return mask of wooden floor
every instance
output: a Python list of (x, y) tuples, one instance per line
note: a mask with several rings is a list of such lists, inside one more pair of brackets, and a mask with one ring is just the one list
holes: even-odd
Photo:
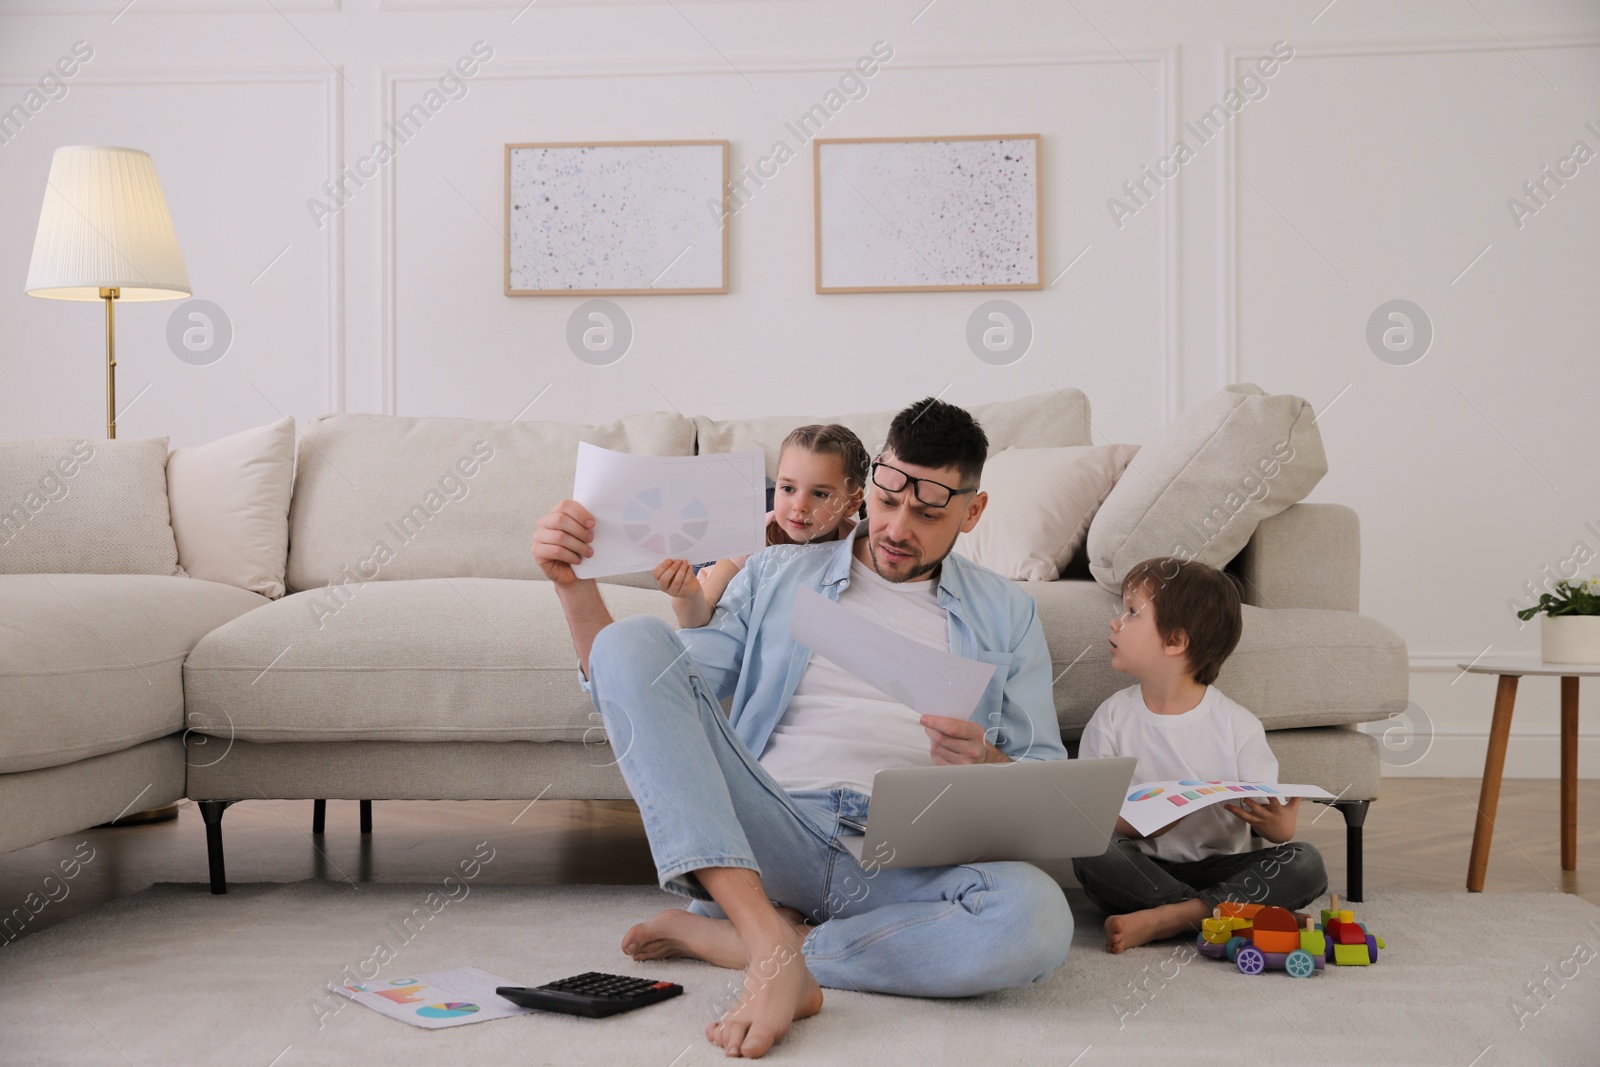
[[(312, 838), (310, 801), (247, 801), (229, 807), (223, 822), (229, 882), (289, 882), (313, 878), (331, 881), (409, 883), (440, 879), (487, 840), (496, 856), (477, 881), (514, 884), (654, 884), (654, 870), (636, 809), (629, 801), (576, 801), (382, 802), (374, 804), (374, 833), (360, 836), (356, 801), (329, 801), (326, 834)], [(157, 882), (205, 882), (207, 875), (204, 827), (196, 806), (185, 802), (176, 822), (89, 830), (0, 856), (0, 919), (10, 916), (34, 893), (33, 904), (51, 898), (26, 925), (22, 937)], [(1478, 792), (1476, 779), (1389, 779), (1366, 820), (1366, 888), (1463, 892)], [(1579, 782), (1579, 870), (1564, 873), (1559, 865), (1558, 782), (1551, 780), (1506, 780), (1503, 789), (1485, 891), (1491, 893), (1540, 891), (1573, 893), (1600, 905), (1600, 781)], [(1333, 889), (1342, 893), (1345, 885), (1344, 826), (1338, 812), (1307, 804), (1296, 837), (1317, 844), (1326, 859)], [(89, 856), (94, 855), (69, 882), (60, 879), (58, 862), (71, 856)]]

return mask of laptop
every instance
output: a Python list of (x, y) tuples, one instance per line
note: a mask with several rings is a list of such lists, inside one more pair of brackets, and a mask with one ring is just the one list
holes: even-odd
[(842, 843), (863, 863), (892, 868), (954, 865), (986, 861), (1050, 861), (1102, 855), (1108, 847), (1137, 762), (1133, 756), (1097, 759), (1028, 760), (1009, 764), (963, 765), (881, 770), (875, 775), (865, 833), (843, 837)]

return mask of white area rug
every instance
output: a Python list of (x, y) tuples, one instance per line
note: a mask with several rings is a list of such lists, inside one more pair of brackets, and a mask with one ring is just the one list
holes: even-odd
[[(653, 888), (475, 886), (404, 939), (397, 926), (438, 885), (238, 884), (218, 898), (200, 884), (162, 884), (0, 949), (0, 1062), (37, 1064), (418, 1065), (638, 1064), (661, 1067), (724, 1061), (701, 1032), (735, 973), (693, 961), (631, 962), (617, 947), (628, 925), (680, 900)], [(1041, 985), (964, 1000), (925, 1000), (827, 990), (823, 1014), (802, 1023), (767, 1059), (780, 1063), (892, 1065), (1047, 1063), (1080, 1067), (1119, 1062), (1450, 1065), (1600, 1063), (1600, 909), (1569, 895), (1376, 894), (1356, 912), (1391, 946), (1371, 968), (1335, 968), (1301, 981), (1276, 972), (1249, 978), (1174, 941), (1112, 957), (1103, 952), (1099, 918), (1076, 890), (1068, 891), (1079, 921), (1073, 954), (1060, 972)], [(350, 1002), (318, 1024), (323, 985), (372, 957), (380, 943), (394, 953), (378, 980), (470, 964), (525, 985), (592, 970), (668, 978), (686, 986), (682, 997), (606, 1021), (540, 1014), (437, 1031), (418, 1030)]]

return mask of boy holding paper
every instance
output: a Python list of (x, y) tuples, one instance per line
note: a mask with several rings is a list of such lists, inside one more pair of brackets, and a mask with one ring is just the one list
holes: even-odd
[[(1242, 634), (1240, 597), (1231, 578), (1201, 563), (1160, 556), (1134, 565), (1122, 583), (1123, 613), (1110, 621), (1111, 666), (1133, 676), (1138, 683), (1107, 698), (1086, 727), (1080, 743), (1079, 758), (1134, 756), (1138, 760), (1133, 781), (1188, 779), (1276, 783), (1279, 770), (1259, 719), (1211, 685)], [(1220, 804), (1199, 810), (1145, 837), (1120, 817), (1109, 849), (1100, 857), (1073, 860), (1074, 871), (1086, 893), (1106, 913), (1106, 951), (1117, 953), (1143, 943), (1196, 930), (1222, 900), (1238, 900), (1297, 909), (1322, 896), (1328, 884), (1322, 858), (1313, 845), (1292, 841), (1300, 800), (1239, 798), (1239, 804)], [(1249, 834), (1252, 829), (1277, 847), (1250, 851)]]

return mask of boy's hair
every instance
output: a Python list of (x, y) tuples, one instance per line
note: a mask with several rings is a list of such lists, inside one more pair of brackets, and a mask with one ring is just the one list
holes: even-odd
[(808, 424), (794, 429), (784, 440), (780, 448), (780, 455), (792, 446), (799, 447), (814, 454), (840, 456), (843, 465), (847, 491), (865, 490), (870, 462), (866, 449), (857, 435), (847, 427), (837, 424)]
[(1180, 629), (1188, 636), (1187, 664), (1196, 681), (1207, 686), (1215, 681), (1225, 660), (1235, 650), (1242, 633), (1241, 599), (1235, 578), (1206, 564), (1169, 557), (1155, 557), (1136, 564), (1126, 573), (1121, 587), (1124, 594), (1133, 589), (1141, 592), (1152, 602), (1157, 630), (1165, 642)]
[(915, 402), (896, 414), (889, 428), (884, 448), (907, 463), (930, 468), (955, 467), (963, 485), (952, 488), (963, 488), (978, 483), (987, 455), (988, 439), (980, 424), (965, 410), (931, 396)]

